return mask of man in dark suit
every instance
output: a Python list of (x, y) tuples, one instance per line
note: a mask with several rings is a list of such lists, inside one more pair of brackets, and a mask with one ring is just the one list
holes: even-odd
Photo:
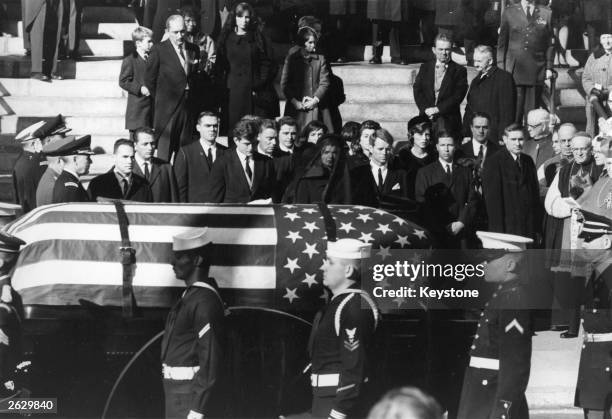
[(46, 156), (61, 156), (64, 166), (54, 185), (52, 203), (77, 202), (88, 202), (91, 200), (89, 194), (84, 188), (80, 181), (80, 177), (87, 174), (92, 161), (90, 156), (94, 154), (91, 150), (90, 146), (91, 142), (91, 136), (87, 135), (77, 139), (73, 136), (69, 136), (63, 139), (57, 140), (56, 147), (51, 153), (47, 152)]
[(479, 166), (482, 167), (486, 158), (496, 152), (501, 148), (497, 140), (491, 136), (490, 123), (491, 118), (486, 112), (473, 112), (470, 121), (468, 121), (471, 135), (468, 142), (464, 142), (456, 154), (457, 159), (461, 158), (478, 159)]
[(31, 49), (31, 77), (43, 81), (48, 81), (52, 78), (57, 79), (61, 78), (58, 72), (58, 56), (61, 33), (63, 14), (63, 0), (22, 0), (24, 4), (23, 9), (25, 15), (23, 19), (25, 32), (29, 34)]
[(422, 206), (422, 217), (426, 225), (435, 236), (440, 246), (444, 248), (458, 248), (467, 246), (466, 240), (472, 236), (472, 223), (475, 213), (477, 201), (472, 184), (472, 175), (470, 170), (453, 162), (455, 143), (450, 133), (442, 131), (438, 134), (436, 147), (439, 156), (438, 160), (420, 169), (417, 174), (415, 188), (415, 198)]
[(471, 132), (470, 128), (474, 112), (485, 112), (490, 115), (489, 126), (489, 138), (494, 142), (501, 140), (501, 131), (507, 126), (514, 122), (516, 105), (516, 91), (512, 75), (506, 71), (498, 68), (495, 64), (495, 57), (493, 49), (489, 46), (479, 45), (474, 52), (474, 63), (479, 72), (472, 81), (467, 96), (467, 103), (463, 120), (464, 135), (469, 136)]
[(437, 59), (422, 64), (417, 75), (413, 86), (414, 98), (421, 114), (426, 115), (431, 120), (438, 123), (439, 127), (451, 133), (455, 139), (459, 138), (461, 131), (461, 120), (460, 105), (464, 98), (467, 91), (467, 72), (465, 68), (451, 61), (451, 53), (452, 41), (447, 35), (439, 34), (436, 38), (433, 51)]
[(152, 202), (179, 202), (177, 182), (171, 165), (153, 156), (155, 148), (154, 141), (154, 135), (151, 128), (139, 128), (134, 133), (135, 163), (132, 169), (133, 173), (147, 180), (152, 194)]
[(183, 18), (179, 15), (173, 15), (168, 18), (166, 24), (168, 39), (154, 46), (151, 51), (148, 61), (145, 84), (150, 92), (154, 102), (153, 125), (155, 129), (158, 153), (158, 158), (169, 162), (172, 156), (178, 149), (180, 145), (186, 144), (191, 141), (193, 119), (192, 114), (194, 101), (197, 94), (193, 91), (196, 85), (196, 75), (199, 59), (199, 50), (197, 46), (184, 41), (185, 27)]
[(125, 128), (130, 131), (132, 139), (135, 130), (141, 127), (151, 127), (151, 95), (149, 90), (145, 84), (145, 78), (147, 62), (152, 45), (152, 31), (144, 27), (137, 27), (132, 33), (132, 37), (136, 50), (130, 55), (124, 58), (122, 64), (119, 79), (119, 86), (124, 90), (128, 92), (128, 98), (125, 117)]
[(196, 128), (200, 135), (199, 140), (186, 145), (180, 148), (174, 162), (174, 172), (177, 180), (180, 202), (196, 203), (213, 202), (213, 198), (210, 196), (212, 183), (211, 176), (213, 166), (229, 149), (216, 141), (219, 129), (219, 118), (216, 114), (209, 112), (202, 112), (199, 116)]
[(278, 200), (278, 192), (276, 188), (276, 179), (273, 160), (253, 152), (257, 144), (256, 139), (258, 132), (258, 125), (255, 121), (241, 120), (233, 130), (233, 139), (236, 146), (234, 150), (227, 151), (221, 160), (213, 166), (211, 184), (211, 192), (212, 202), (239, 203), (245, 203), (257, 200)]
[(541, 231), (543, 208), (539, 195), (539, 188), (535, 166), (533, 160), (527, 155), (522, 152), (525, 139), (524, 128), (518, 124), (513, 124), (505, 129), (503, 139), (506, 146), (486, 160), (483, 170), (483, 194), (487, 211), (490, 231), (526, 236), (535, 239), (537, 244), (541, 239)]
[(536, 4), (535, 0), (523, 0), (518, 3), (510, 6), (503, 11), (498, 39), (497, 62), (498, 66), (512, 74), (517, 88), (516, 122), (522, 123), (525, 112), (539, 107), (544, 80), (552, 77), (552, 70), (554, 59), (552, 13), (548, 7)]
[(90, 195), (94, 201), (99, 197), (114, 199), (122, 199), (135, 201), (148, 202), (152, 202), (152, 192), (146, 179), (132, 172), (134, 161), (134, 145), (130, 140), (124, 139), (118, 139), (114, 145), (114, 165), (107, 173), (97, 176), (90, 182), (89, 189)]

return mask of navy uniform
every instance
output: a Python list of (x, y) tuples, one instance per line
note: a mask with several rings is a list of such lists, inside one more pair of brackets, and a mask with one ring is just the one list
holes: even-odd
[[(529, 379), (530, 370), (533, 328), (531, 321), (531, 314), (527, 309), (527, 292), (519, 281), (509, 281), (500, 284), (483, 310), (470, 352), (470, 361), (464, 379), (458, 415), (457, 419), (521, 419), (529, 417), (528, 408), (525, 393)], [(518, 236), (496, 233), (487, 233), (478, 231), (477, 235), (482, 241), (485, 248), (519, 250), (532, 240)]]
[(552, 13), (548, 7), (542, 5), (532, 4), (529, 16), (520, 2), (505, 9), (502, 15), (498, 43), (497, 60), (498, 66), (512, 74), (517, 88), (517, 108), (516, 121), (521, 122), (525, 113), (538, 107), (545, 78), (545, 70), (552, 70), (554, 59)]
[[(81, 183), (77, 174), (65, 168), (58, 177), (53, 188), (52, 203), (77, 202), (89, 202), (91, 200), (89, 195)], [(47, 149), (46, 156), (74, 156), (83, 155), (88, 156), (88, 161), (90, 161), (89, 155), (95, 154), (90, 149), (91, 138), (90, 134), (82, 137), (68, 136), (54, 142), (52, 150)]]
[[(162, 344), (161, 355), (167, 418), (186, 418), (189, 412), (199, 414), (205, 417), (210, 415), (210, 410), (213, 399), (211, 395), (220, 378), (220, 368), (222, 360), (224, 335), (224, 305), (215, 282), (212, 278), (201, 278), (188, 286), (181, 298), (171, 310), (167, 319)], [(211, 242), (205, 237), (206, 227), (183, 233), (174, 237), (173, 248), (174, 252), (199, 248)]]
[[(379, 317), (378, 309), (370, 296), (359, 288), (359, 283), (354, 286), (339, 292), (333, 296), (331, 300), (315, 317), (309, 343), (309, 350), (312, 362), (311, 381), (313, 396), (311, 415), (316, 418), (325, 418), (342, 419), (355, 416), (362, 417), (367, 412), (358, 404), (364, 400), (363, 388), (368, 379), (369, 362), (374, 333)], [(343, 239), (336, 242), (328, 242), (327, 257), (354, 258), (345, 250), (356, 241), (361, 248), (365, 249), (362, 257), (369, 257), (370, 246), (353, 239)]]
[[(51, 152), (56, 151), (61, 143), (56, 141), (65, 137), (65, 134), (72, 130), (65, 126), (62, 115), (60, 114), (45, 123), (37, 132), (39, 133), (43, 143), (43, 147), (42, 154), (46, 156)], [(57, 178), (61, 172), (54, 168), (49, 164), (49, 160), (46, 161), (46, 169), (39, 181), (36, 191), (36, 207), (51, 204), (54, 185)]]
[(41, 147), (40, 138), (36, 135), (36, 131), (44, 125), (45, 121), (39, 121), (17, 134), (15, 140), (20, 142), (24, 147), (28, 146), (28, 150), (24, 150), (16, 161), (12, 174), (14, 191), (15, 202), (21, 205), (24, 212), (28, 212), (32, 209), (36, 207), (36, 190), (38, 183), (46, 168), (46, 161), (43, 155), (39, 152)]
[[(580, 255), (588, 262), (592, 264), (592, 272), (587, 282), (584, 305), (582, 312), (582, 323), (584, 330), (584, 340), (581, 353), (575, 397), (575, 406), (580, 407), (584, 410), (585, 418), (609, 418), (609, 414), (612, 407), (612, 382), (610, 378), (612, 374), (612, 269), (610, 249), (610, 243), (612, 231), (612, 220), (600, 215), (583, 211), (583, 223), (579, 238), (589, 243), (582, 246), (592, 249)], [(608, 242), (603, 247), (589, 246), (595, 240)]]

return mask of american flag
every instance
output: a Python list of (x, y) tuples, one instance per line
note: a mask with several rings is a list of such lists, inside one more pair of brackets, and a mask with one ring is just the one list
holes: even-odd
[[(327, 237), (324, 219), (317, 205), (274, 205), (268, 206), (125, 203), (129, 226), (129, 235), (136, 254), (133, 283), (136, 304), (141, 307), (171, 307), (185, 284), (174, 277), (171, 265), (173, 236), (195, 226), (207, 226), (215, 249), (210, 275), (216, 279), (229, 305), (247, 305), (273, 308), (291, 312), (314, 311), (326, 300), (328, 294), (321, 284)], [(24, 240), (27, 244), (22, 250), (12, 281), (14, 289), (19, 292), (25, 305), (71, 306), (83, 299), (103, 306), (121, 306), (122, 268), (119, 250), (121, 239), (115, 208), (111, 203), (75, 203), (51, 205), (35, 209), (6, 227), (6, 231)], [(354, 238), (373, 244), (373, 257), (384, 260), (391, 249), (430, 248), (429, 237), (423, 228), (382, 210), (358, 206), (328, 206), (337, 229), (337, 239)]]

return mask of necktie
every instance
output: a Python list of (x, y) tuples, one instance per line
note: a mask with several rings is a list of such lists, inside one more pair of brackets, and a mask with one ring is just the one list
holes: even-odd
[(533, 16), (532, 7), (533, 6), (529, 5), (527, 7), (527, 16), (528, 20), (531, 20)]
[(251, 169), (250, 166), (250, 158), (247, 156), (245, 160), (245, 171), (247, 175), (249, 182), (251, 182), (253, 174)]
[(449, 164), (447, 164), (446, 166), (445, 164), (446, 175), (449, 180), (453, 179), (452, 178), (451, 169)]
[(179, 53), (182, 59), (185, 60), (185, 57), (183, 49), (183, 45), (179, 45)]
[(144, 53), (144, 60), (147, 61), (149, 56), (149, 53)]
[(149, 165), (146, 161), (144, 164), (144, 175), (146, 180), (149, 180), (150, 176)]
[(128, 180), (125, 178), (122, 179), (122, 183), (123, 197), (125, 198), (127, 194), (128, 188)]
[(519, 170), (520, 172), (522, 168), (522, 167), (520, 159), (520, 155), (518, 155), (516, 159), (516, 163)]
[(482, 160), (484, 153), (484, 146), (482, 145), (479, 146), (479, 151), (477, 157), (480, 160)]
[(383, 187), (383, 182), (382, 169), (380, 168), (378, 168), (378, 191), (381, 192)]
[(210, 146), (208, 149), (207, 155), (207, 159), (209, 166), (212, 166), (213, 162), (212, 149)]

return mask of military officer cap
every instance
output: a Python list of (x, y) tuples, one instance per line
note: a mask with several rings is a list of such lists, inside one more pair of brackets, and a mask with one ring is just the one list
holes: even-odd
[(582, 210), (581, 212), (583, 217), (581, 228), (578, 237), (581, 238), (587, 242), (589, 242), (605, 235), (612, 234), (612, 220), (604, 216)]
[(480, 258), (486, 260), (494, 260), (510, 252), (520, 252), (526, 250), (528, 244), (533, 243), (533, 239), (521, 236), (503, 233), (479, 231), (475, 232), (482, 244), (482, 249), (479, 253)]
[(11, 253), (19, 253), (20, 247), (26, 244), (24, 241), (16, 237), (2, 231), (0, 231), (0, 252)]
[(207, 233), (208, 227), (203, 228), (194, 228), (184, 232), (178, 234), (173, 237), (173, 250), (174, 252), (191, 250), (200, 248), (212, 242)]
[(43, 138), (54, 135), (62, 135), (72, 130), (66, 127), (65, 123), (61, 114), (60, 114), (50, 120), (46, 121), (43, 125), (36, 130), (33, 135), (37, 138)]
[(49, 156), (59, 156), (82, 155), (89, 155), (96, 154), (90, 149), (91, 139), (91, 135), (85, 135), (85, 136), (78, 138), (74, 136), (68, 136), (46, 145), (43, 149), (43, 153)]
[(21, 143), (39, 138), (41, 138), (34, 134), (42, 127), (45, 125), (45, 121), (39, 121), (27, 127), (21, 131), (15, 136), (15, 140), (21, 142)]
[(424, 123), (431, 123), (430, 119), (427, 116), (423, 115), (419, 115), (409, 120), (408, 125), (408, 130), (412, 129), (414, 127), (419, 124)]
[(22, 211), (22, 209), (21, 205), (17, 204), (8, 203), (0, 202), (0, 217), (15, 217), (13, 216), (21, 215)]
[(334, 257), (344, 259), (366, 259), (370, 257), (372, 245), (368, 243), (365, 243), (356, 239), (346, 238), (333, 242), (328, 242), (327, 253), (327, 257)]

